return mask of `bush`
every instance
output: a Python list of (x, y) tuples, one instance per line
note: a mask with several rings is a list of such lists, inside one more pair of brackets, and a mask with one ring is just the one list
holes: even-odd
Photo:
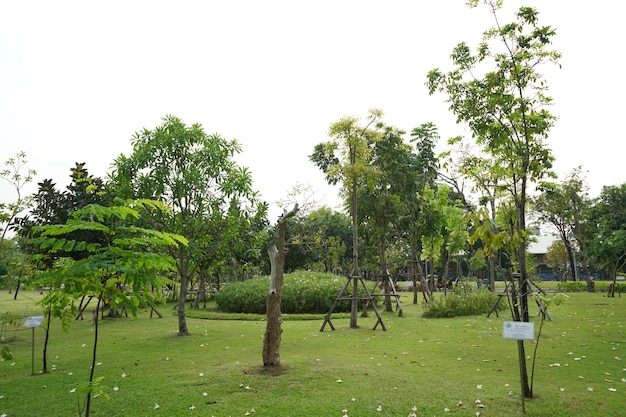
[[(465, 289), (461, 289), (453, 292), (448, 292), (446, 296), (442, 296), (427, 305), (426, 309), (422, 315), (425, 318), (448, 318), (460, 316), (479, 315), (488, 314), (498, 300), (498, 295), (487, 290), (469, 291)], [(498, 305), (498, 310), (502, 310), (506, 308), (506, 302), (501, 301)]]
[[(346, 278), (330, 274), (303, 271), (284, 275), (283, 289), (281, 303), (281, 311), (286, 314), (320, 314), (327, 313), (346, 282)], [(269, 277), (261, 277), (242, 282), (230, 283), (219, 291), (215, 296), (215, 300), (220, 311), (232, 313), (266, 314), (266, 299), (269, 288)], [(350, 312), (351, 304), (350, 300), (341, 300), (333, 312)], [(360, 307), (364, 307), (362, 301)]]
[(587, 283), (583, 281), (567, 281), (563, 282), (558, 282), (557, 289), (562, 292), (581, 292), (588, 291)]
[[(610, 285), (614, 282), (610, 281), (595, 281), (595, 291), (598, 292), (608, 292)], [(621, 283), (617, 282), (615, 286), (615, 293), (621, 294), (622, 293), (626, 293), (626, 283)]]

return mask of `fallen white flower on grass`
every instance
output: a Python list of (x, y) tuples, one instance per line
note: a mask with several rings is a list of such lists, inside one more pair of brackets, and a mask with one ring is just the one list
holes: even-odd
[(586, 389), (590, 392), (593, 392), (594, 391), (593, 387), (589, 387)]
[(448, 408), (444, 408), (444, 412), (448, 412), (451, 410)]
[(154, 408), (155, 410), (160, 408), (159, 404), (157, 403), (156, 402)]
[(565, 388), (561, 388), (563, 387), (559, 388), (561, 392), (564, 392), (565, 390)]
[(119, 391), (119, 387), (117, 386), (116, 385), (113, 389), (113, 391)]
[(341, 379), (337, 379), (336, 382), (338, 383), (342, 383), (342, 380)]
[(478, 389), (482, 389), (483, 385), (482, 387), (482, 384), (479, 384), (475, 387)]
[(209, 396), (208, 395), (208, 393), (207, 392), (203, 392), (202, 396), (203, 395), (205, 397)]
[(124, 378), (128, 375), (124, 372), (124, 373), (121, 374), (121, 377)]
[(615, 392), (618, 390), (614, 388), (612, 388), (607, 389), (611, 392)]
[(74, 388), (70, 390), (70, 393), (75, 393), (76, 392), (76, 388)]
[(199, 374), (200, 377), (203, 377), (204, 375), (203, 371), (202, 373), (201, 371)]
[(193, 405), (189, 407), (190, 410), (194, 410), (197, 408)]
[(381, 410), (382, 412), (382, 406), (380, 405), (379, 404), (376, 410), (380, 412)]

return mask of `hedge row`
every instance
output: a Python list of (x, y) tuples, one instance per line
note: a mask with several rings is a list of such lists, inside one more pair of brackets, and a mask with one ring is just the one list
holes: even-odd
[[(327, 313), (346, 282), (346, 278), (330, 274), (304, 271), (284, 275), (283, 289), (281, 303), (281, 311), (286, 314), (322, 314)], [(252, 279), (241, 282), (230, 283), (220, 290), (215, 296), (217, 306), (220, 311), (232, 313), (266, 314), (266, 299), (269, 289), (270, 278), (266, 276)], [(335, 309), (334, 312), (350, 312), (351, 304), (350, 300), (341, 300)], [(365, 292), (360, 285), (361, 296)], [(351, 292), (351, 287), (346, 291)]]
[[(481, 315), (488, 314), (498, 300), (498, 294), (486, 290), (470, 291), (462, 289), (457, 291), (449, 291), (446, 295), (442, 295), (427, 305), (422, 317), (427, 318), (448, 318), (460, 316)], [(506, 302), (500, 302), (498, 305), (498, 310), (502, 310), (506, 308)]]

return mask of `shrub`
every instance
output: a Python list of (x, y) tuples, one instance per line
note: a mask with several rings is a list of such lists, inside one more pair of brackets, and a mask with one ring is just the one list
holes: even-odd
[[(469, 291), (465, 289), (449, 292), (445, 296), (441, 296), (428, 304), (422, 316), (425, 318), (448, 318), (460, 316), (479, 315), (488, 314), (498, 300), (498, 295), (487, 290)], [(506, 308), (506, 303), (501, 301), (498, 305), (498, 310), (502, 310)]]
[[(286, 314), (320, 314), (327, 313), (346, 282), (346, 278), (330, 274), (303, 271), (284, 275), (283, 289), (281, 303), (281, 311)], [(269, 288), (269, 277), (265, 276), (241, 282), (231, 283), (220, 290), (215, 296), (216, 305), (220, 311), (232, 313), (266, 314), (266, 299)], [(345, 312), (350, 311), (351, 305), (350, 300), (341, 300), (334, 311), (339, 312)], [(365, 295), (361, 285), (360, 291)], [(364, 307), (362, 301), (360, 307)]]
[(557, 289), (562, 292), (583, 292), (588, 290), (586, 282), (582, 281), (567, 281), (563, 282), (558, 282)]

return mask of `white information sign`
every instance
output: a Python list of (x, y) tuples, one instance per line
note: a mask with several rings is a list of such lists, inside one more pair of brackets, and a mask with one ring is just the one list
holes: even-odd
[(504, 322), (503, 329), (503, 339), (524, 340), (534, 340), (534, 323), (530, 322)]
[(44, 319), (44, 316), (31, 316), (26, 319), (26, 320), (23, 326), (25, 328), (35, 328), (40, 326)]

